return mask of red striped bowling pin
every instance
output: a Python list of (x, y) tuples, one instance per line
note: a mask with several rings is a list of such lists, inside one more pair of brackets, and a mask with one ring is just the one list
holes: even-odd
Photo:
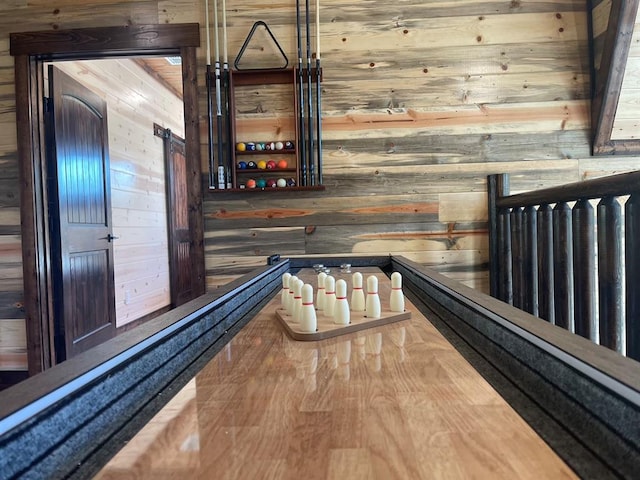
[(325, 298), (324, 302), (323, 311), (324, 315), (328, 317), (334, 317), (334, 308), (336, 299), (335, 290), (335, 279), (332, 275), (328, 275), (325, 279)]
[(282, 279), (282, 280), (281, 303), (282, 307), (286, 309), (286, 305), (289, 293), (289, 279), (291, 278), (291, 274), (287, 272), (283, 274)]
[(306, 333), (315, 333), (317, 330), (317, 319), (315, 309), (313, 303), (313, 287), (309, 284), (305, 284), (302, 288), (301, 294), (302, 300), (300, 319), (300, 329)]
[(404, 296), (402, 292), (402, 275), (398, 272), (394, 272), (391, 276), (391, 283), (390, 306), (390, 310), (394, 312), (404, 312), (405, 306)]
[(300, 319), (302, 307), (302, 298), (301, 293), (304, 282), (298, 278), (295, 282), (294, 289), (294, 293), (293, 322), (298, 323), (300, 322)]
[(325, 294), (325, 280), (328, 275), (324, 272), (320, 272), (317, 277), (317, 285), (316, 308), (319, 310), (323, 310), (324, 306)]
[(334, 324), (347, 325), (350, 323), (350, 314), (349, 305), (347, 299), (347, 285), (345, 280), (339, 279), (336, 283), (336, 299), (334, 309)]
[(381, 305), (379, 296), (378, 291), (378, 279), (373, 274), (367, 278), (367, 284), (366, 307), (365, 313), (366, 317), (371, 318), (379, 318), (381, 315)]
[(352, 311), (357, 312), (361, 312), (365, 311), (365, 297), (363, 289), (363, 278), (361, 272), (355, 272), (352, 276), (352, 289), (351, 302), (350, 306)]

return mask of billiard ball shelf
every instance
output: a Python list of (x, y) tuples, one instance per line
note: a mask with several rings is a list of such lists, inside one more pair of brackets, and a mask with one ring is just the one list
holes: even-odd
[[(299, 122), (294, 120), (299, 119), (298, 70), (293, 67), (283, 69), (231, 70), (229, 80), (229, 120), (231, 133), (230, 144), (234, 146), (231, 152), (231, 160), (228, 173), (231, 177), (231, 188), (210, 188), (210, 192), (289, 191), (324, 190), (323, 185), (301, 185), (306, 182), (311, 183), (313, 177), (306, 175), (306, 165), (301, 165), (302, 160), (301, 156), (302, 136), (299, 130)], [(291, 99), (290, 110), (291, 122), (284, 121), (283, 131), (278, 130), (271, 139), (264, 131), (254, 137), (241, 129), (237, 117), (236, 99), (243, 98), (252, 91), (271, 85), (281, 85), (280, 90)], [(283, 179), (287, 182), (286, 186), (246, 187), (249, 178), (259, 183), (263, 180), (271, 182)], [(286, 168), (245, 168), (248, 163), (256, 164), (264, 162), (286, 162)], [(266, 111), (270, 111), (269, 105)]]
[(241, 188), (221, 189), (210, 190), (208, 191), (217, 194), (230, 193), (245, 192), (250, 193), (261, 192), (265, 192), (269, 193), (274, 192), (317, 191), (325, 191), (325, 185), (316, 185), (314, 186), (302, 186), (282, 187), (246, 188)]

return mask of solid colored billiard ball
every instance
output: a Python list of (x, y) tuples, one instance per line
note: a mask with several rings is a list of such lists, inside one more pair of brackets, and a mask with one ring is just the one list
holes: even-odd
[(256, 181), (252, 179), (248, 179), (246, 182), (246, 187), (249, 188), (255, 188), (256, 186)]
[(275, 169), (277, 165), (275, 161), (271, 160), (269, 160), (266, 164), (266, 168), (269, 169)]
[(277, 167), (281, 169), (287, 168), (288, 165), (286, 160), (283, 159), (279, 161), (278, 160)]
[(272, 188), (272, 187), (276, 187), (276, 180), (274, 179), (271, 179), (267, 180), (267, 187)]
[(257, 162), (257, 168), (262, 169), (266, 169), (267, 167), (267, 162), (263, 160), (261, 160)]
[(243, 161), (239, 161), (237, 165), (238, 169), (246, 169), (247, 167), (247, 163)]
[(236, 144), (236, 149), (241, 152), (246, 150), (246, 144), (242, 142), (240, 142)]
[(284, 144), (284, 148), (288, 150), (290, 150), (294, 149), (294, 145), (293, 142), (289, 141), (286, 141)]
[(253, 169), (257, 168), (257, 166), (255, 162), (253, 161), (249, 161), (247, 165), (248, 170), (249, 169)]
[(259, 188), (265, 188), (266, 184), (266, 180), (264, 179), (258, 179), (256, 182), (256, 187)]

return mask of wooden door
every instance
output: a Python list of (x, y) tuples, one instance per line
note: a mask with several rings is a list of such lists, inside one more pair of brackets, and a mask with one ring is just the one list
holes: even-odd
[(104, 100), (58, 69), (50, 65), (49, 70), (48, 144), (49, 184), (52, 201), (50, 216), (52, 232), (52, 279), (54, 294), (56, 362), (60, 362), (110, 338), (115, 334), (115, 308), (112, 234), (108, 147), (107, 106)]
[(172, 307), (176, 307), (194, 298), (192, 285), (191, 248), (192, 243), (189, 222), (187, 171), (187, 165), (185, 153), (185, 140), (172, 133), (170, 129), (164, 129), (156, 125), (155, 132), (164, 139), (168, 221), (169, 245), (170, 281)]

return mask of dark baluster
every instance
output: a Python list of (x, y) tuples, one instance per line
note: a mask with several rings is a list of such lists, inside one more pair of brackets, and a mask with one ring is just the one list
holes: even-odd
[(513, 305), (518, 308), (522, 309), (524, 304), (524, 294), (523, 290), (524, 282), (523, 253), (523, 240), (524, 236), (523, 227), (523, 210), (520, 206), (511, 210), (511, 233), (512, 255), (512, 272), (513, 294)]
[(537, 216), (535, 206), (528, 206), (524, 209), (523, 216), (523, 275), (524, 279), (523, 288), (523, 309), (528, 312), (534, 315), (538, 316), (538, 282), (537, 259)]
[(538, 208), (537, 215), (537, 238), (538, 282), (538, 316), (554, 324), (554, 288), (553, 273), (554, 269), (553, 248), (553, 222), (552, 210), (549, 204), (543, 204)]
[(622, 233), (621, 224), (622, 220), (620, 204), (615, 197), (605, 197), (599, 203), (597, 209), (598, 255), (599, 328), (600, 344), (622, 353), (623, 304), (622, 293), (623, 272), (622, 267)]
[(500, 295), (500, 284), (501, 270), (504, 264), (501, 260), (499, 253), (500, 246), (499, 246), (502, 236), (499, 230), (499, 213), (496, 204), (499, 198), (509, 195), (509, 179), (507, 174), (494, 175), (487, 176), (488, 206), (489, 246), (489, 269), (490, 295), (497, 298), (504, 300)]
[(510, 218), (510, 209), (500, 210), (498, 217), (498, 254), (499, 258), (498, 291), (499, 299), (512, 305), (513, 301), (512, 266), (511, 235)]
[(635, 193), (630, 196), (625, 205), (625, 259), (626, 281), (626, 317), (625, 321), (626, 331), (626, 355), (631, 358), (640, 361), (640, 193)]
[(554, 271), (554, 297), (555, 314), (554, 316), (555, 324), (573, 332), (573, 264), (571, 218), (571, 209), (566, 202), (560, 202), (553, 208), (553, 245)]
[(595, 340), (595, 284), (595, 252), (594, 215), (593, 208), (588, 200), (581, 199), (574, 205), (572, 218), (573, 224), (574, 286), (575, 302), (575, 333), (584, 337)]

